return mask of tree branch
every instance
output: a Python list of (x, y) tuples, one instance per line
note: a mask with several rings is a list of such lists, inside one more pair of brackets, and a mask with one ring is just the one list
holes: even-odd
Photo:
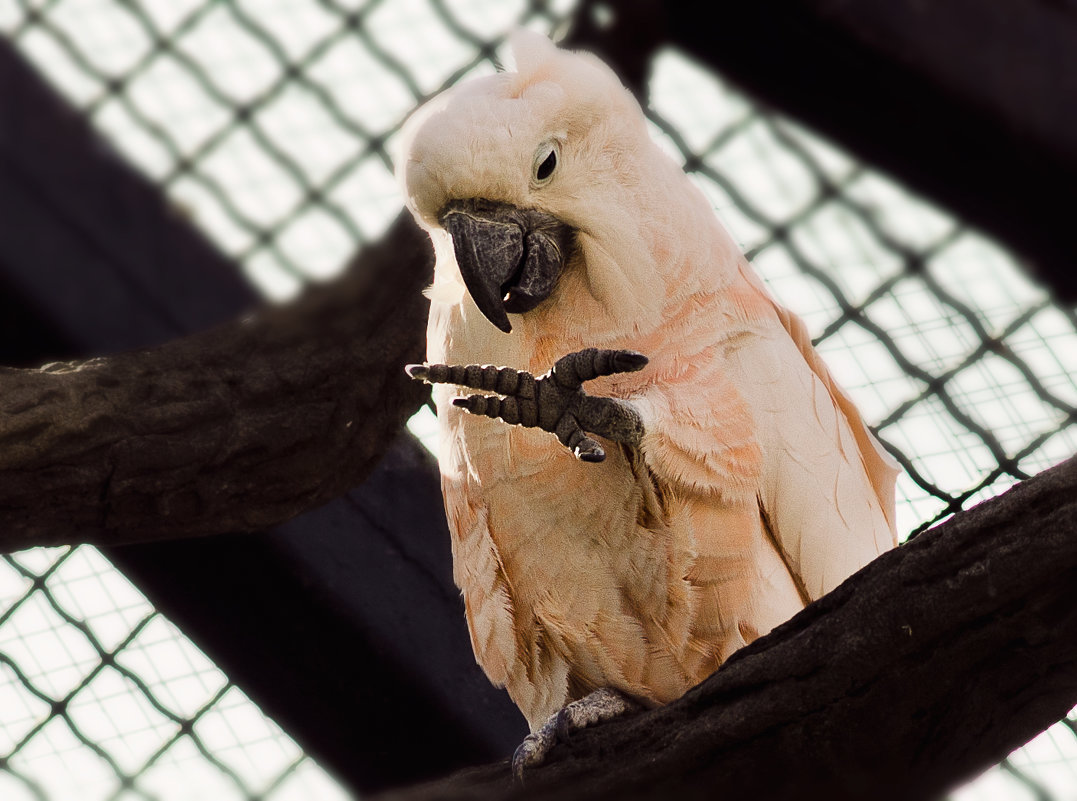
[(425, 396), (426, 390), (403, 374), (404, 363), (422, 360), (428, 303), (421, 295), (433, 272), (430, 244), (404, 212), (380, 244), (364, 249), (345, 277), (313, 288), (292, 304), (266, 308), (244, 319), (151, 349), (28, 370), (0, 368), (0, 550), (81, 542), (116, 544), (265, 528), (327, 501), (360, 483)]
[(812, 799), (932, 799), (992, 764), (1066, 714), (1077, 702), (1077, 456), (994, 499), (965, 512), (869, 564), (841, 586), (768, 635), (737, 653), (710, 678), (667, 707), (577, 733), (553, 752), (550, 764), (529, 774), (526, 787), (512, 786), (506, 762), (461, 773), (436, 783), (388, 795), (386, 799), (586, 798), (591, 799), (695, 798)]

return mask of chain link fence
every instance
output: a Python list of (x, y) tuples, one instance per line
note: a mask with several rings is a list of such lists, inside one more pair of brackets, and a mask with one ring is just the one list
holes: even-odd
[[(358, 245), (377, 239), (401, 207), (390, 164), (394, 138), (407, 114), (420, 100), (469, 75), (493, 71), (507, 32), (521, 24), (549, 33), (570, 17), (573, 3), (486, 0), (229, 0), (0, 0), (0, 32), (9, 37), (124, 154), (160, 183), (177, 208), (200, 224), (270, 299), (290, 298), (307, 282), (334, 276)], [(649, 91), (653, 133), (692, 174), (777, 296), (805, 319), (829, 365), (906, 469), (898, 488), (899, 529), (911, 535), (1073, 454), (1077, 443), (1077, 316), (1034, 285), (1007, 251), (789, 120), (757, 106), (722, 80), (666, 47), (656, 56)], [(92, 548), (15, 553), (0, 563), (0, 795), (17, 799), (337, 798), (346, 796)], [(1077, 723), (1067, 718), (953, 796), (960, 799), (1077, 799)], [(409, 425), (420, 436), (430, 435), (430, 413), (421, 413)]]

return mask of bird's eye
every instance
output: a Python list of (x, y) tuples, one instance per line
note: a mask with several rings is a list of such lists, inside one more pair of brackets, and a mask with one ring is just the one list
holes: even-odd
[(556, 152), (552, 150), (539, 166), (536, 173), (536, 178), (541, 181), (547, 179), (552, 173), (556, 165)]
[(558, 147), (556, 142), (549, 142), (541, 146), (536, 154), (533, 173), (535, 184), (543, 184), (549, 181), (553, 174), (556, 168), (558, 159)]

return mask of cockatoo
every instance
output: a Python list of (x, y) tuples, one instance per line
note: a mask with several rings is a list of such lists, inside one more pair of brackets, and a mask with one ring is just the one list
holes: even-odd
[[(412, 376), (433, 383), (440, 431), (439, 461), (455, 566), (476, 658), (492, 682), (505, 686), (533, 730), (514, 757), (517, 770), (541, 759), (564, 725), (586, 725), (633, 707), (667, 704), (715, 671), (730, 654), (780, 624), (896, 543), (893, 499), (898, 466), (877, 440), (813, 348), (804, 323), (772, 298), (696, 186), (650, 137), (640, 105), (607, 66), (591, 54), (565, 51), (537, 33), (519, 32), (510, 40), (517, 68), (458, 84), (422, 106), (406, 123), (396, 170), (412, 215), (431, 237), (436, 256), (428, 331), (428, 364), (409, 366)], [(480, 391), (463, 397), (453, 384)]]

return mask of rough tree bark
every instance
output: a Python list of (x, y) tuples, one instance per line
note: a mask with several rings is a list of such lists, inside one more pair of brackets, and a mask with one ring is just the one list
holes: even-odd
[(869, 564), (841, 586), (768, 635), (735, 654), (719, 671), (679, 700), (663, 708), (576, 733), (554, 750), (550, 763), (529, 773), (524, 787), (511, 784), (507, 762), (460, 773), (441, 781), (384, 796), (395, 801), (532, 798), (599, 799), (697, 798), (930, 800), (989, 766), (1067, 713), (1077, 699), (1077, 456), (996, 498), (961, 514)]
[(108, 545), (265, 528), (340, 495), (361, 482), (426, 395), (425, 388), (405, 377), (403, 365), (424, 358), (427, 303), (421, 293), (433, 273), (429, 242), (405, 212), (379, 244), (363, 250), (356, 264), (341, 280), (313, 288), (288, 306), (268, 307), (241, 320), (151, 349), (79, 362), (56, 363), (33, 371), (0, 367), (0, 549), (10, 551), (32, 546), (82, 542)]

